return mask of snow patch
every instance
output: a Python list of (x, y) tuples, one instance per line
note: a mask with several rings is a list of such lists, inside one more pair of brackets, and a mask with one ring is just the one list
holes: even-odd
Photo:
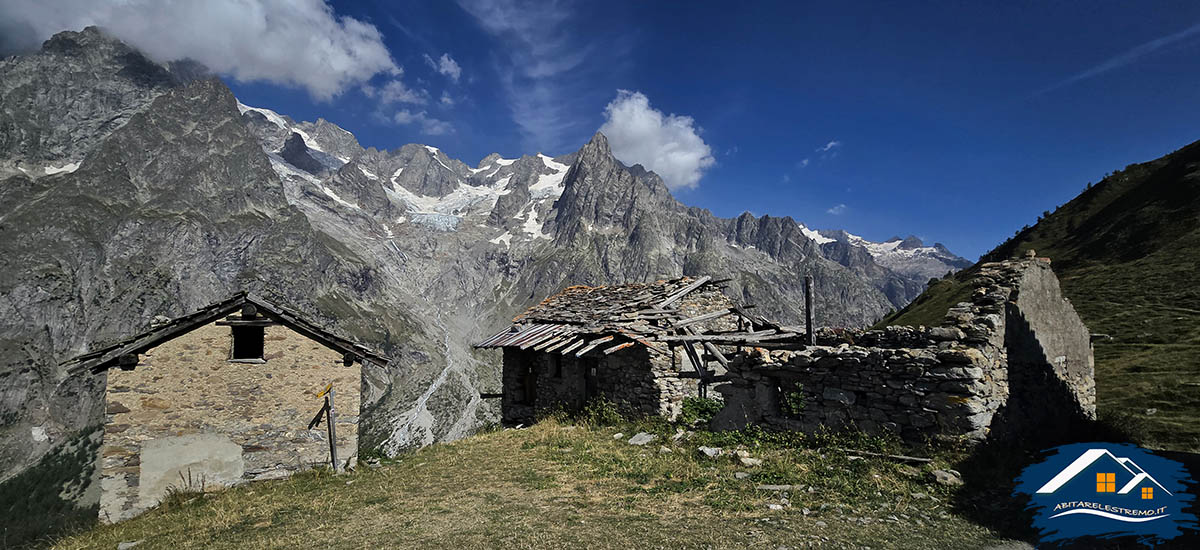
[(818, 232), (810, 229), (803, 225), (799, 226), (803, 234), (810, 239), (814, 241), (819, 245), (821, 245), (832, 242), (835, 242), (835, 239), (829, 238), (822, 235)]
[(361, 173), (369, 179), (374, 180), (379, 180), (379, 177), (374, 173), (361, 165), (358, 166)]
[(523, 231), (528, 234), (533, 238), (549, 238), (549, 235), (542, 232), (542, 224), (538, 223), (538, 215), (536, 207), (531, 205), (528, 217), (526, 219), (522, 227)]
[(511, 240), (513, 236), (510, 232), (505, 232), (505, 233), (493, 239), (489, 240), (490, 243), (497, 244), (503, 244), (507, 247), (511, 247)]
[(550, 157), (541, 153), (538, 153), (539, 158), (541, 158), (544, 164), (548, 167), (558, 172), (562, 172), (567, 170), (569, 166), (555, 161)]
[(505, 159), (501, 158), (494, 161), (501, 166), (508, 166), (514, 163), (517, 159)]
[(320, 183), (319, 188), (328, 196), (336, 202), (344, 206), (355, 209), (361, 210), (361, 208), (357, 205), (347, 201), (339, 197), (335, 192), (324, 185)]
[(61, 173), (72, 173), (79, 167), (79, 163), (69, 163), (59, 167), (54, 167), (48, 166), (44, 168), (45, 175), (51, 175)]

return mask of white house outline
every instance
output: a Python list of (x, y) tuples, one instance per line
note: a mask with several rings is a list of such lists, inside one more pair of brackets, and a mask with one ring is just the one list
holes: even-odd
[(1103, 456), (1107, 455), (1127, 470), (1134, 477), (1118, 491), (1118, 494), (1126, 494), (1143, 481), (1148, 479), (1169, 495), (1174, 495), (1129, 458), (1116, 456), (1105, 449), (1089, 449), (1082, 454), (1066, 468), (1035, 492), (1040, 494), (1053, 493)]

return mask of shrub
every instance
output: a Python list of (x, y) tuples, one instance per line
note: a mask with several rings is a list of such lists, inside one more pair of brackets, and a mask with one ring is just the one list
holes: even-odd
[(698, 424), (707, 425), (712, 419), (723, 407), (723, 401), (713, 398), (688, 397), (683, 400), (681, 413), (678, 420), (681, 423), (689, 426), (693, 426)]
[(799, 417), (803, 412), (806, 406), (806, 398), (803, 392), (803, 385), (797, 381), (794, 385), (792, 390), (784, 392), (782, 396), (782, 408), (787, 415), (794, 417)]

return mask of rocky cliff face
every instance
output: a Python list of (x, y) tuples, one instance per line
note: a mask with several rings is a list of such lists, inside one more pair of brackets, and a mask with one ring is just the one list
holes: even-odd
[(362, 148), (352, 134), (326, 121), (298, 122), (268, 110), (242, 105), (219, 80), (194, 80), (195, 71), (160, 66), (92, 29), (57, 35), (38, 53), (0, 63), (4, 103), (0, 121), (0, 312), (0, 435), (0, 478), (20, 468), (73, 430), (99, 421), (102, 377), (66, 377), (57, 364), (102, 342), (141, 330), (156, 315), (176, 316), (241, 289), (256, 291), (393, 356), (389, 370), (369, 373), (362, 442), (389, 452), (458, 437), (497, 417), (498, 409), (478, 395), (499, 390), (498, 356), (472, 350), (470, 344), (507, 323), (516, 312), (569, 284), (602, 284), (688, 275), (728, 276), (734, 300), (759, 305), (762, 314), (793, 322), (801, 319), (803, 274), (817, 277), (817, 319), (824, 324), (866, 325), (911, 294), (905, 276), (858, 252), (834, 255), (791, 218), (742, 216), (726, 220), (676, 201), (656, 174), (617, 162), (600, 133), (576, 153), (552, 158), (539, 154), (509, 160), (493, 154), (472, 167), (431, 146), (411, 144), (389, 152)]

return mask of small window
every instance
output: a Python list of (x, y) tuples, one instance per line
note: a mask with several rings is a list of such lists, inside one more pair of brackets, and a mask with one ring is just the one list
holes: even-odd
[(1142, 499), (1153, 499), (1153, 487), (1145, 487), (1141, 489), (1141, 495)]
[(554, 377), (560, 379), (563, 377), (563, 369), (562, 360), (561, 356), (556, 354), (552, 355), (553, 359)]
[(263, 360), (264, 352), (264, 345), (265, 327), (257, 326), (232, 326), (232, 349), (231, 360)]
[(1113, 493), (1116, 491), (1115, 486), (1115, 473), (1096, 473), (1097, 493)]

